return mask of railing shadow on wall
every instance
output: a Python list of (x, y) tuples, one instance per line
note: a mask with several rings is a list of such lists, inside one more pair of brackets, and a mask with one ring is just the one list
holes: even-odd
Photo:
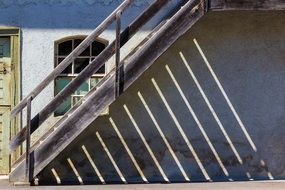
[[(94, 123), (53, 162), (38, 176), (42, 184), (51, 184), (51, 182), (65, 184), (142, 183), (194, 182), (219, 181), (241, 181), (274, 179), (265, 162), (256, 151), (258, 151), (246, 127), (224, 89), (220, 80), (216, 78), (216, 74), (199, 44), (197, 39), (194, 38), (190, 49), (196, 49), (197, 57), (193, 58), (183, 51), (174, 51), (172, 58), (162, 58), (148, 71), (124, 94), (110, 106), (109, 115), (98, 118)], [(57, 170), (56, 174), (52, 170)], [(70, 164), (71, 160), (74, 166)]]

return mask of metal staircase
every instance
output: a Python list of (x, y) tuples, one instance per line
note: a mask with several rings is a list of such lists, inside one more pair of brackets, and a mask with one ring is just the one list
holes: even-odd
[[(157, 58), (169, 48), (173, 43), (199, 20), (205, 13), (207, 9), (206, 1), (202, 0), (191, 0), (181, 2), (180, 10), (175, 10), (173, 14), (166, 20), (161, 21), (141, 43), (134, 49), (122, 60), (120, 60), (120, 48), (129, 41), (129, 39), (163, 7), (170, 1), (166, 0), (157, 0), (151, 5), (127, 27), (121, 32), (121, 14), (132, 4), (133, 0), (126, 0), (112, 13), (68, 56), (25, 98), (12, 110), (12, 117), (17, 116), (27, 106), (27, 125), (11, 140), (10, 145), (12, 151), (26, 142), (26, 150), (27, 154), (22, 155), (12, 166), (13, 170), (10, 174), (10, 181), (23, 181), (30, 182), (85, 129), (119, 96), (151, 66)], [(79, 55), (114, 21), (116, 21), (116, 39), (101, 52), (99, 56), (95, 59), (67, 86), (48, 103), (35, 117), (31, 118), (31, 101), (43, 90)], [(57, 108), (62, 103), (85, 81), (103, 66), (115, 53), (116, 60), (116, 67), (111, 70), (94, 88), (89, 91), (87, 95), (70, 110), (48, 131), (30, 148), (30, 136)]]

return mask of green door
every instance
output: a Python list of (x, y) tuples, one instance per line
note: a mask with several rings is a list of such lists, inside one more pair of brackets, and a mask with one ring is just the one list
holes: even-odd
[(11, 62), (11, 37), (0, 37), (0, 174), (8, 174), (9, 172), (10, 164), (9, 145), (11, 124), (10, 119), (10, 113), (12, 105), (12, 86), (11, 82), (12, 77)]

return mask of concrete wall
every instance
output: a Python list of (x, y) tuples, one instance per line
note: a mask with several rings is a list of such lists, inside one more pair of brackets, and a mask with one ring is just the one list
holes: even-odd
[[(103, 147), (96, 133), (100, 135), (110, 153), (122, 174), (128, 183), (143, 183), (144, 181), (128, 152), (111, 123), (110, 118), (116, 125), (143, 173), (149, 182), (166, 182), (143, 141), (136, 129), (138, 127), (164, 173), (171, 182), (188, 182), (178, 166), (178, 160), (191, 182), (206, 181), (207, 174), (212, 181), (224, 181), (285, 179), (284, 145), (285, 122), (284, 117), (285, 107), (285, 63), (285, 12), (268, 12), (211, 12), (182, 37), (147, 71), (120, 97), (110, 106), (109, 115), (96, 119), (92, 125), (84, 132), (38, 176), (40, 184), (56, 184), (59, 180), (62, 184), (97, 183), (102, 183), (92, 165), (96, 165), (102, 176), (107, 183), (123, 183), (118, 173)], [(92, 161), (90, 161), (81, 147), (86, 147)], [(67, 159), (70, 159), (79, 175), (77, 176)], [(207, 59), (212, 69), (211, 73), (202, 56)], [(164, 141), (167, 141), (175, 154), (174, 157)], [(203, 54), (199, 50), (192, 39), (196, 39)], [(180, 52), (185, 56), (187, 64), (181, 59)], [(143, 103), (137, 92), (143, 96), (146, 104)], [(157, 130), (156, 125), (160, 128), (165, 138)], [(173, 75), (173, 79), (166, 68), (166, 64)], [(189, 73), (189, 65), (196, 79)], [(147, 105), (154, 118), (148, 112), (145, 105)], [(57, 181), (51, 169), (57, 173)], [(213, 72), (222, 86), (213, 77)], [(152, 78), (157, 83), (155, 88)], [(197, 80), (200, 85), (200, 90), (197, 86)], [(175, 84), (179, 84), (180, 92)], [(193, 117), (193, 111), (198, 118)], [(196, 121), (200, 121), (200, 128)], [(190, 140), (187, 146), (186, 139)], [(203, 97), (201, 89), (206, 96)], [(211, 103), (212, 110), (208, 108)]]

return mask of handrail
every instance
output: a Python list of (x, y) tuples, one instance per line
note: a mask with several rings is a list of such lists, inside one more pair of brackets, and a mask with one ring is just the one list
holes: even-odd
[[(54, 112), (59, 105), (63, 102), (85, 81), (94, 73), (100, 69), (111, 56), (115, 53), (116, 46), (116, 41), (114, 41), (104, 49), (86, 68), (81, 71), (79, 75), (73, 80), (60, 92), (32, 119), (31, 124), (31, 133), (35, 131), (38, 127), (40, 125)], [(120, 35), (120, 47), (122, 47), (137, 31), (159, 11), (161, 7), (168, 3), (169, 0), (157, 0), (151, 5), (128, 26)], [(26, 128), (25, 126), (12, 140), (11, 138), (10, 147), (11, 150), (14, 150), (25, 140)]]
[(116, 19), (116, 15), (118, 11), (122, 11), (122, 12), (135, 0), (125, 0), (122, 4), (109, 15), (95, 30), (81, 42), (79, 46), (78, 46), (60, 63), (43, 81), (25, 98), (11, 111), (11, 117), (13, 118), (20, 112), (24, 109), (27, 104), (29, 96), (30, 97), (34, 98), (33, 99), (47, 86), (60, 74), (67, 68), (74, 59), (78, 56), (89, 46), (90, 46), (93, 41)]

